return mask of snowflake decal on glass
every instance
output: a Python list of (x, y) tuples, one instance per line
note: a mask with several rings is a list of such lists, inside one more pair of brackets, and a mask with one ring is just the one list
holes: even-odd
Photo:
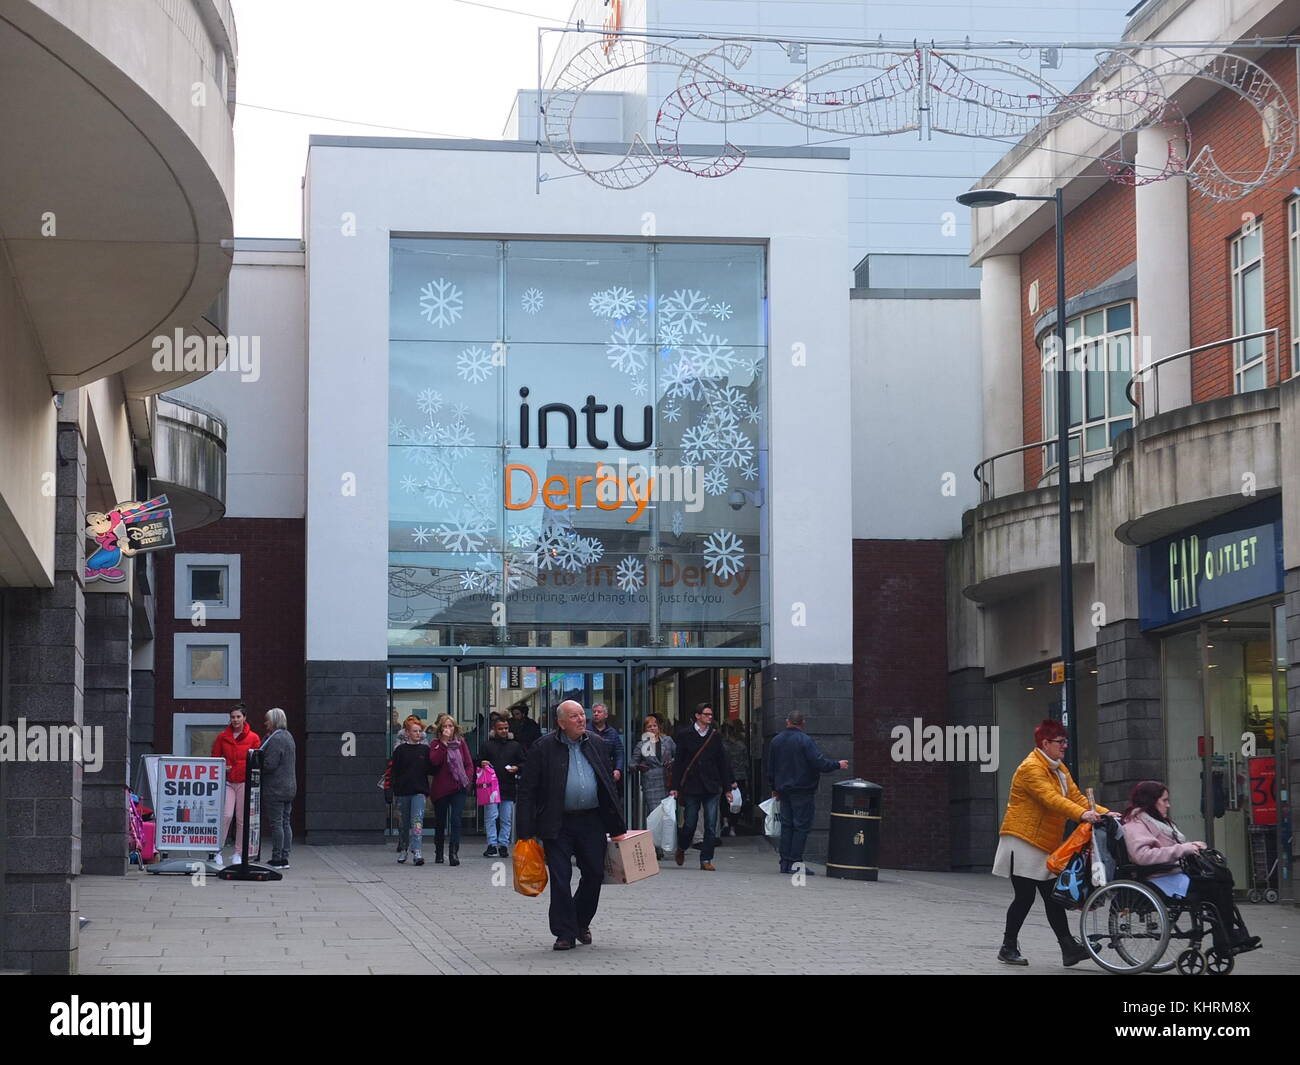
[(533, 547), (537, 537), (537, 530), (523, 525), (512, 526), (508, 534), (508, 543), (512, 548), (525, 549)]
[(607, 346), (607, 357), (612, 367), (626, 374), (638, 374), (645, 370), (648, 358), (647, 335), (629, 324), (615, 328)]
[(410, 494), (415, 493), (422, 485), (416, 478), (410, 475), (401, 477), (400, 486), (403, 492)]
[(756, 480), (758, 476), (758, 471), (756, 466), (752, 462), (742, 466), (740, 470), (742, 477), (746, 480)]
[(679, 509), (674, 511), (671, 520), (671, 528), (674, 535), (680, 537), (684, 527), (684, 516), (682, 511)]
[(454, 521), (444, 523), (437, 534), (444, 548), (456, 554), (467, 554), (476, 552), (482, 549), (486, 542), (486, 535), (490, 528), (490, 523), (479, 514), (467, 509), (462, 511)]
[(566, 530), (551, 525), (538, 534), (529, 560), (541, 570), (549, 570), (553, 568), (564, 568), (564, 563), (569, 557), (571, 552), (570, 541), (573, 537)]
[(706, 334), (701, 336), (697, 344), (685, 350), (684, 354), (690, 361), (699, 377), (710, 378), (725, 378), (735, 366), (737, 359), (734, 349), (729, 346), (726, 338)]
[(639, 396), (645, 396), (648, 391), (648, 383), (644, 375), (639, 375), (634, 378), (632, 382), (631, 387), (633, 394)]
[(705, 490), (707, 494), (715, 496), (725, 494), (729, 484), (727, 476), (720, 466), (714, 465), (706, 473), (703, 480)]
[(680, 408), (675, 401), (670, 400), (662, 409), (662, 415), (666, 421), (672, 423), (680, 419), (682, 412)]
[(544, 294), (539, 288), (531, 287), (524, 291), (521, 297), (521, 305), (524, 312), (534, 316), (542, 310), (544, 303)]
[(390, 437), (399, 441), (411, 440), (411, 432), (405, 424), (400, 418), (391, 419), (388, 427)]
[(694, 399), (698, 398), (701, 386), (694, 366), (688, 358), (682, 357), (662, 374), (660, 380), (666, 397)]
[(422, 317), (440, 329), (455, 322), (461, 317), (463, 310), (463, 292), (451, 282), (444, 278), (439, 278), (424, 285), (421, 291), (420, 305)]
[(495, 368), (491, 358), (485, 350), (477, 346), (473, 346), (463, 350), (457, 357), (457, 372), (460, 377), (468, 382), (476, 384), (486, 380), (493, 375)]
[(418, 544), (424, 544), (428, 543), (432, 535), (432, 531), (422, 526), (417, 526), (411, 532), (412, 539)]
[(575, 560), (578, 564), (575, 568), (576, 570), (599, 561), (604, 555), (604, 546), (598, 538), (592, 537), (580, 537), (574, 551)]
[(681, 446), (685, 462), (691, 465), (697, 465), (705, 463), (718, 444), (718, 439), (715, 431), (705, 425), (691, 425), (682, 433)]
[(744, 546), (740, 538), (728, 530), (718, 530), (704, 540), (704, 567), (718, 577), (727, 578), (737, 573), (744, 565)]
[(438, 443), (445, 448), (447, 457), (454, 460), (466, 457), (475, 441), (473, 432), (462, 422), (458, 421), (449, 425), (438, 427)]
[(423, 413), (430, 415), (438, 413), (442, 408), (444, 401), (442, 394), (434, 389), (426, 388), (421, 391), (417, 399), (417, 408)]
[(709, 312), (714, 318), (720, 321), (728, 321), (733, 315), (731, 305), (725, 302), (719, 302), (714, 304), (710, 307)]
[(488, 575), (472, 570), (467, 570), (460, 573), (460, 582), (463, 590), (471, 591), (480, 590), (483, 586)]
[(645, 568), (641, 560), (629, 556), (620, 561), (616, 569), (616, 582), (619, 588), (628, 592), (638, 591), (645, 583)]
[(659, 331), (659, 336), (664, 346), (663, 350), (668, 351), (680, 345), (685, 337), (685, 331), (681, 323), (672, 321), (660, 322)]
[(689, 336), (702, 332), (709, 307), (709, 300), (698, 290), (678, 289), (671, 296), (661, 297), (658, 308), (662, 332), (664, 326), (670, 324), (680, 327), (682, 335)]
[(608, 289), (593, 293), (589, 301), (589, 307), (595, 316), (616, 319), (628, 317), (637, 310), (637, 301), (632, 291), (624, 286), (614, 286)]

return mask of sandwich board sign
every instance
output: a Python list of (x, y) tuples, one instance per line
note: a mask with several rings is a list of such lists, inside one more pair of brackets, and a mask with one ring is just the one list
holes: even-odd
[(156, 827), (156, 850), (168, 854), (187, 852), (190, 858), (149, 867), (151, 872), (190, 872), (194, 858), (221, 852), (221, 826), (225, 787), (225, 760), (220, 758), (201, 758), (174, 756), (156, 756), (147, 775), (151, 786)]

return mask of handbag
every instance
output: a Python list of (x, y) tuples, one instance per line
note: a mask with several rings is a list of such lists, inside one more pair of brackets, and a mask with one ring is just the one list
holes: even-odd
[(1191, 880), (1196, 881), (1232, 884), (1233, 878), (1225, 857), (1221, 852), (1213, 849), (1206, 849), (1199, 852), (1194, 852), (1183, 855), (1179, 861), (1180, 868)]
[(1068, 909), (1078, 909), (1082, 907), (1089, 891), (1091, 856), (1091, 843), (1074, 854), (1058, 876), (1051, 894), (1052, 901)]

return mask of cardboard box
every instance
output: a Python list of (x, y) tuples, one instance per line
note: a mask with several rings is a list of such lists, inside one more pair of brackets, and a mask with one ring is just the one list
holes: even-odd
[(659, 873), (652, 834), (645, 830), (637, 830), (612, 839), (608, 842), (605, 860), (605, 871), (604, 884), (630, 884)]

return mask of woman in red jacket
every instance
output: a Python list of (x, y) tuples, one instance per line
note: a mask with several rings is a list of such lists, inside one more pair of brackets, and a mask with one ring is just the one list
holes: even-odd
[(435, 811), (435, 865), (443, 862), (444, 838), (447, 834), (447, 820), (450, 819), (448, 864), (456, 866), (460, 865), (458, 856), (462, 816), (467, 794), (472, 787), (475, 777), (474, 763), (456, 720), (445, 713), (437, 720), (434, 739), (430, 743), (430, 762), (435, 773), (430, 793)]
[[(226, 784), (219, 845), (224, 845), (233, 811), (236, 819), (236, 841), (232, 864), (240, 864), (244, 824), (244, 794), (247, 764), (247, 752), (260, 747), (260, 739), (247, 725), (243, 704), (238, 704), (230, 713), (230, 725), (219, 734), (213, 745), (212, 757), (224, 758), (226, 763)], [(215, 861), (219, 867), (222, 863), (219, 851)], [(254, 828), (260, 832), (260, 824)]]

